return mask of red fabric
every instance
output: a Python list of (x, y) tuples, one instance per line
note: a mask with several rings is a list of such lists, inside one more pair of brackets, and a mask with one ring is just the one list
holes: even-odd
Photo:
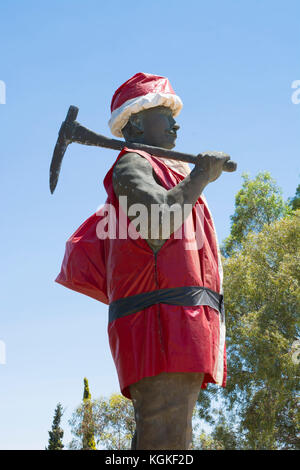
[(91, 297), (104, 303), (108, 304), (106, 281), (105, 244), (96, 237), (96, 227), (99, 220), (99, 215), (94, 214), (83, 223), (67, 241), (64, 258), (62, 264), (60, 273), (55, 281), (71, 289)]
[[(144, 239), (120, 238), (100, 240), (96, 236), (97, 225), (103, 217), (103, 211), (99, 216), (93, 215), (69, 238), (61, 272), (56, 281), (72, 289), (107, 303), (129, 296), (164, 288), (187, 286), (205, 286), (217, 292), (221, 289), (219, 277), (217, 243), (211, 216), (203, 200), (199, 198), (191, 214), (187, 220), (187, 229), (182, 239), (176, 239), (174, 234), (167, 240), (157, 254), (156, 261), (152, 250)], [(216, 383), (217, 369), (223, 368), (222, 385), (226, 384), (226, 359), (225, 344), (221, 350), (219, 313), (210, 307), (206, 306), (183, 307), (158, 304), (111, 322), (108, 326), (108, 332), (111, 351), (116, 366), (122, 394), (130, 399), (129, 385), (140, 380), (144, 377), (156, 375), (162, 372), (203, 372), (205, 376), (202, 389), (210, 382)], [(137, 152), (149, 161), (162, 184), (166, 189), (170, 189), (182, 180), (183, 176), (170, 169), (160, 160), (143, 152)], [(117, 231), (123, 218), (113, 189), (112, 180), (113, 165), (103, 181), (108, 194), (107, 202), (114, 206), (116, 215)], [(204, 243), (199, 249), (187, 250), (187, 246), (193, 237), (197, 219), (200, 223)], [(131, 149), (123, 148), (116, 161)], [(125, 223), (127, 229), (130, 223), (126, 216)]]
[(111, 113), (118, 108), (128, 100), (151, 93), (155, 92), (168, 93), (175, 94), (173, 89), (168, 79), (164, 77), (143, 73), (137, 73), (118, 88), (115, 92), (112, 99), (111, 106)]

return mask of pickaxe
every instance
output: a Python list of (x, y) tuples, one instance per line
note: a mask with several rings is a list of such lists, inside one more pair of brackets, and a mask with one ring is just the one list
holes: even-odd
[[(63, 158), (68, 145), (71, 143), (76, 142), (81, 144), (102, 147), (117, 150), (122, 150), (125, 146), (131, 149), (141, 150), (160, 157), (196, 164), (198, 160), (197, 156), (142, 144), (123, 141), (114, 139), (110, 139), (94, 132), (86, 128), (76, 121), (79, 109), (74, 106), (70, 106), (65, 120), (61, 126), (51, 162), (50, 171), (50, 191), (53, 194), (57, 184)], [(230, 160), (224, 163), (223, 170), (229, 172), (236, 171), (237, 165), (234, 161)]]

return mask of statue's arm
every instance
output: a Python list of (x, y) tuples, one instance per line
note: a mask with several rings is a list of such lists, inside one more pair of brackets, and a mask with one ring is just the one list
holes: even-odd
[[(147, 220), (147, 227), (148, 237), (145, 238), (151, 248), (156, 252), (162, 246), (165, 241), (160, 238), (151, 238), (151, 205), (156, 205), (165, 204), (167, 193), (166, 189), (156, 182), (153, 169), (149, 162), (138, 154), (132, 153), (126, 153), (116, 164), (113, 171), (113, 185), (115, 193), (122, 207), (127, 213), (129, 219), (132, 220), (139, 214), (134, 215), (130, 215), (128, 210), (135, 204), (142, 204), (146, 207), (148, 215)], [(120, 196), (126, 197), (126, 208), (122, 199)]]
[[(116, 197), (127, 196), (127, 208), (137, 203), (142, 204), (146, 207), (149, 215), (148, 220), (148, 236), (147, 240), (152, 249), (158, 250), (169, 237), (184, 221), (191, 211), (197, 200), (208, 183), (215, 180), (222, 171), (223, 160), (228, 157), (219, 158), (218, 163), (214, 162), (217, 157), (209, 155), (207, 157), (201, 157), (201, 164), (195, 166), (189, 175), (177, 185), (171, 189), (167, 190), (157, 182), (154, 175), (154, 171), (151, 165), (146, 159), (135, 153), (127, 153), (118, 161), (114, 168), (113, 175), (113, 185)], [(162, 227), (166, 228), (166, 224), (164, 224), (164, 210), (159, 219), (159, 230), (155, 233), (155, 238), (151, 237), (151, 205), (154, 204), (171, 206), (178, 203), (181, 213), (181, 219), (174, 217), (172, 211), (171, 214), (169, 228), (169, 232), (163, 232)], [(133, 220), (137, 215), (129, 215), (127, 211), (128, 219)]]

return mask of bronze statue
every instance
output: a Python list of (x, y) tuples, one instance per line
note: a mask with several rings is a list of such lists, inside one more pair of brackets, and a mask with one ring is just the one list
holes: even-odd
[[(222, 269), (213, 220), (202, 192), (207, 185), (217, 179), (223, 171), (234, 171), (237, 165), (223, 152), (206, 152), (196, 157), (172, 151), (179, 128), (174, 119), (181, 109), (182, 103), (165, 77), (139, 73), (127, 81), (114, 93), (110, 126), (114, 136), (125, 138), (120, 154), (105, 178), (104, 183), (108, 196), (107, 205), (100, 214), (95, 214), (84, 223), (67, 242), (67, 250), (57, 282), (109, 304), (109, 320), (108, 331), (111, 350), (116, 365), (122, 393), (133, 401), (136, 421), (136, 433), (132, 445), (133, 449), (189, 449), (191, 444), (191, 425), (192, 413), (200, 390), (210, 382), (225, 386), (226, 374), (225, 324), (222, 288)], [(52, 193), (55, 188), (62, 158), (67, 144), (73, 141), (96, 145), (104, 142), (109, 148), (120, 144), (115, 140), (109, 141), (76, 123), (76, 110), (70, 110), (68, 123), (62, 126), (51, 167)], [(113, 207), (118, 237), (108, 237), (99, 232), (99, 221), (104, 222), (107, 206)], [(137, 212), (143, 209), (148, 216), (135, 224)], [(119, 236), (125, 219), (126, 236)], [(183, 161), (196, 163), (193, 170)]]

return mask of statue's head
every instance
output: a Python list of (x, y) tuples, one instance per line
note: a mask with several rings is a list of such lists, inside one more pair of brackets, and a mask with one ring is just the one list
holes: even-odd
[(131, 115), (126, 125), (122, 130), (122, 133), (126, 141), (131, 142), (143, 143), (149, 145), (170, 149), (175, 148), (175, 141), (177, 137), (177, 132), (179, 128), (173, 116), (173, 112), (170, 108), (163, 106), (159, 106), (147, 109)]
[(175, 93), (168, 79), (164, 77), (142, 73), (137, 73), (118, 88), (114, 94), (111, 104), (111, 116), (109, 123), (112, 134), (118, 137), (124, 137), (126, 141), (135, 142), (171, 149), (175, 146), (176, 133), (179, 128), (174, 119), (179, 113), (182, 107), (182, 101)]

